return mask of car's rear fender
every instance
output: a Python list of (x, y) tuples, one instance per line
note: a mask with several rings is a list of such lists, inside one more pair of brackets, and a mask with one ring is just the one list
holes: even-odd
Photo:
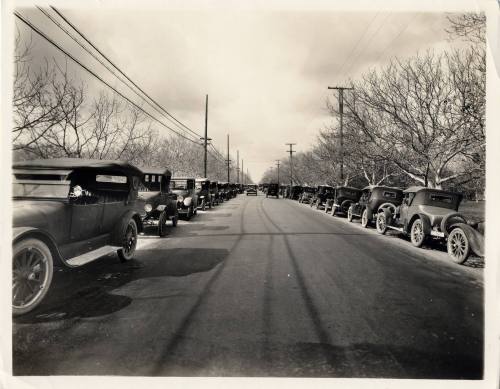
[(450, 233), (456, 228), (461, 228), (466, 235), (469, 242), (470, 247), (475, 254), (481, 257), (484, 257), (484, 235), (482, 234), (471, 226), (467, 224), (463, 223), (456, 223), (449, 226), (448, 230)]
[(55, 265), (63, 265), (65, 264), (59, 251), (57, 244), (52, 236), (48, 232), (32, 227), (17, 227), (13, 229), (13, 244), (27, 238), (35, 238), (40, 240), (48, 246), (51, 251)]
[(413, 215), (409, 222), (405, 224), (405, 231), (406, 233), (410, 233), (410, 231), (411, 227), (415, 220), (420, 219), (422, 220), (423, 228), (424, 235), (430, 235), (432, 227), (431, 226), (430, 220), (428, 216), (422, 213), (418, 213), (414, 215)]

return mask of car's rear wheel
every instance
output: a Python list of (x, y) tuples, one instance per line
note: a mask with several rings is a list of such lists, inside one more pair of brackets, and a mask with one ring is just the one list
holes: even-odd
[(416, 247), (421, 247), (424, 242), (425, 238), (424, 230), (423, 227), (423, 223), (421, 219), (416, 219), (413, 223), (411, 227), (410, 233), (410, 237), (412, 244)]
[(158, 221), (158, 234), (160, 237), (164, 237), (166, 235), (167, 231), (166, 223), (167, 219), (167, 216), (165, 211), (164, 211), (160, 213)]
[(352, 206), (351, 208), (350, 206), (347, 212), (347, 221), (352, 222), (353, 218), (352, 210)]
[(388, 228), (387, 225), (387, 219), (385, 214), (383, 213), (385, 212), (381, 212), (377, 215), (376, 222), (376, 230), (381, 234), (386, 234)]
[(175, 215), (171, 218), (172, 224), (173, 227), (177, 227), (179, 217), (177, 213), (176, 215)]
[(448, 237), (447, 246), (447, 251), (454, 263), (461, 264), (466, 261), (469, 255), (470, 251), (470, 247), (468, 239), (466, 234), (461, 228), (457, 227), (452, 230)]
[(125, 229), (125, 232), (122, 239), (122, 248), (117, 251), (119, 258), (121, 262), (125, 262), (130, 261), (133, 257), (135, 253), (137, 243), (138, 229), (135, 220), (130, 219)]
[(368, 213), (366, 207), (363, 211), (361, 219), (361, 226), (365, 228), (368, 227), (369, 222), (368, 217)]
[(205, 212), (206, 206), (205, 200), (202, 200), (201, 208), (203, 212), (204, 210)]
[(15, 243), (13, 248), (12, 308), (14, 317), (15, 316), (27, 313), (33, 310), (39, 305), (46, 295), (52, 282), (53, 272), (53, 259), (52, 254), (48, 246), (41, 240), (34, 238), (28, 238)]

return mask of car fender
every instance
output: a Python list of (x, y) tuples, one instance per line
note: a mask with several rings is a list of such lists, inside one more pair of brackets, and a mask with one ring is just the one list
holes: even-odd
[(463, 223), (458, 223), (455, 221), (456, 222), (451, 225), (458, 224), (466, 224), (467, 221), (465, 217), (460, 213), (456, 212), (452, 212), (443, 217), (441, 221), (440, 228), (441, 232), (443, 232), (447, 237), (451, 230), (451, 226), (452, 225), (448, 226), (448, 221), (453, 218), (457, 218), (462, 219)]
[(471, 226), (467, 224), (463, 223), (455, 223), (449, 226), (449, 232), (456, 228), (461, 228), (464, 232), (469, 242), (470, 247), (475, 254), (481, 257), (484, 257), (484, 235), (482, 234)]
[(124, 234), (126, 228), (130, 219), (134, 219), (137, 225), (138, 232), (143, 232), (143, 224), (139, 213), (133, 210), (129, 210), (123, 214), (111, 234), (111, 242), (113, 245), (120, 246), (122, 245), (122, 238)]
[(430, 235), (432, 227), (429, 219), (428, 216), (422, 213), (418, 213), (414, 215), (413, 216), (409, 222), (409, 223), (405, 224), (405, 232), (409, 234), (411, 226), (416, 219), (420, 219), (422, 220), (423, 228), (424, 235)]
[(47, 232), (37, 228), (33, 227), (15, 227), (12, 231), (12, 242), (13, 244), (23, 239), (31, 237), (39, 239), (43, 241), (48, 246), (51, 251), (55, 263), (60, 265), (65, 263), (60, 253), (56, 242), (54, 238)]

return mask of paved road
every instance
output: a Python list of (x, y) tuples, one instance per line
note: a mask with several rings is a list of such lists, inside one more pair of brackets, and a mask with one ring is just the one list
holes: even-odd
[(415, 249), (401, 238), (384, 236), (289, 200), (241, 196), (212, 210), (201, 213), (190, 222), (183, 222), (166, 238), (142, 236), (136, 260), (121, 265), (115, 256), (105, 257), (78, 270), (58, 272), (52, 297), (34, 314), (14, 319), (14, 375), (59, 375), (252, 376), (447, 378), (480, 378), (482, 374), (483, 322), (483, 292), (482, 271), (449, 263), (443, 251)]

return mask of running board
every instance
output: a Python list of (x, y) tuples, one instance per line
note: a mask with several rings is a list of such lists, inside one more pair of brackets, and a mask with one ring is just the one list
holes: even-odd
[(66, 260), (66, 264), (71, 267), (75, 267), (84, 265), (97, 259), (103, 256), (116, 252), (121, 247), (115, 246), (111, 246), (107, 245), (81, 255), (74, 257), (70, 259)]
[(404, 232), (404, 229), (401, 227), (397, 227), (388, 225), (387, 228), (389, 228), (400, 232)]

